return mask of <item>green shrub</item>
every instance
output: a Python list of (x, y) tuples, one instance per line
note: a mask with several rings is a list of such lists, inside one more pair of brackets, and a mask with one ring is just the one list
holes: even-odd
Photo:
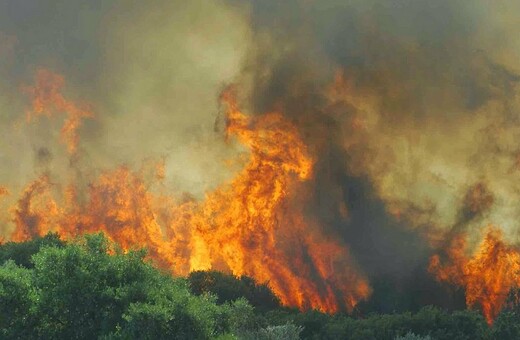
[(411, 332), (408, 332), (406, 335), (402, 336), (398, 336), (394, 339), (397, 340), (432, 340), (431, 336), (427, 335), (428, 336), (423, 336), (417, 335)]

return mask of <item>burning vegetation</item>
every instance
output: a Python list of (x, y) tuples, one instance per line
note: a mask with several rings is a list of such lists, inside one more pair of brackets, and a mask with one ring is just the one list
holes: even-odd
[[(56, 231), (64, 237), (73, 238), (81, 234), (102, 231), (125, 249), (145, 246), (156, 263), (178, 275), (186, 275), (192, 271), (214, 269), (229, 271), (236, 275), (248, 275), (260, 282), (267, 282), (284, 304), (304, 309), (316, 309), (326, 312), (351, 311), (359, 301), (367, 298), (371, 291), (365, 276), (357, 272), (346, 245), (331, 235), (325, 235), (306, 209), (307, 182), (313, 181), (313, 160), (297, 129), (279, 113), (271, 113), (259, 116), (247, 116), (239, 110), (232, 89), (223, 92), (222, 101), (226, 114), (226, 138), (235, 138), (247, 149), (248, 155), (244, 167), (234, 179), (206, 195), (202, 201), (182, 199), (153, 191), (149, 185), (160, 185), (164, 170), (160, 163), (153, 167), (154, 176), (151, 183), (147, 182), (145, 168), (135, 172), (124, 166), (103, 173), (89, 185), (87, 197), (84, 202), (79, 201), (75, 184), (71, 183), (55, 198), (55, 186), (45, 174), (27, 186), (13, 209), (13, 219), (16, 225), (12, 240), (21, 241)], [(39, 71), (36, 84), (32, 89), (34, 113), (70, 111), (73, 117), (88, 116), (77, 109), (76, 105), (66, 100), (59, 91), (64, 79), (47, 71)], [(77, 150), (75, 139), (72, 150)]]
[(468, 253), (467, 235), (461, 234), (455, 236), (446, 250), (446, 263), (443, 263), (441, 255), (434, 255), (431, 259), (429, 269), (438, 280), (449, 282), (464, 288), (468, 307), (480, 307), (488, 323), (491, 324), (506, 304), (508, 298), (513, 289), (518, 289), (520, 284), (520, 250), (516, 247), (508, 245), (504, 242), (501, 231), (490, 226), (484, 238), (474, 254)]

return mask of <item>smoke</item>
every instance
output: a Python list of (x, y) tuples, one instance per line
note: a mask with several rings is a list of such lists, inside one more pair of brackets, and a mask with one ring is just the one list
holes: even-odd
[[(225, 168), (224, 161), (233, 157), (220, 135), (214, 131), (215, 121), (218, 117), (217, 99), (220, 91), (240, 72), (241, 64), (250, 42), (246, 17), (237, 9), (230, 8), (222, 2), (198, 1), (187, 3), (176, 1), (163, 1), (143, 4), (137, 2), (111, 10), (116, 20), (109, 23), (107, 37), (103, 44), (106, 53), (105, 64), (106, 70), (101, 77), (102, 86), (108, 95), (106, 99), (108, 108), (112, 114), (103, 118), (101, 134), (90, 148), (88, 153), (109, 164), (115, 161), (134, 164), (146, 157), (166, 157), (166, 178), (181, 191), (189, 191), (199, 196), (229, 177), (229, 171)], [(111, 145), (108, 149), (99, 146), (106, 146), (109, 139)]]
[(250, 102), (257, 113), (278, 109), (297, 122), (307, 141), (318, 157), (315, 199), (313, 206), (324, 227), (342, 234), (363, 269), (375, 281), (382, 276), (396, 277), (400, 287), (427, 275), (424, 270), (433, 248), (445, 246), (454, 235), (467, 230), (473, 247), (480, 242), (482, 228), (491, 224), (500, 226), (508, 242), (518, 243), (520, 209), (516, 203), (519, 199), (519, 125), (517, 114), (519, 110), (520, 50), (518, 41), (512, 39), (519, 24), (518, 12), (520, 5), (513, 1), (486, 2), (440, 1), (296, 1), (252, 1), (253, 25), (259, 46), (249, 57), (244, 78), (250, 89)]
[[(484, 217), (473, 219), (475, 224), (486, 224), (491, 218), (510, 231), (519, 212), (513, 207), (515, 194), (518, 126), (516, 115), (518, 108), (518, 43), (510, 39), (519, 20), (513, 14), (519, 5), (511, 1), (502, 1), (492, 6), (483, 1), (470, 4), (454, 1), (369, 1), (344, 3), (333, 1), (289, 1), (282, 4), (271, 2), (254, 2), (258, 32), (272, 26), (279, 45), (257, 52), (253, 67), (253, 100), (259, 113), (282, 105), (289, 115), (298, 121), (313, 145), (327, 143), (342, 146), (346, 155), (338, 162), (344, 162), (349, 175), (366, 178), (373, 186), (377, 196), (385, 202), (388, 212), (415, 227), (428, 226), (440, 229), (449, 228), (457, 224), (468, 191), (483, 180), (495, 201)], [(332, 82), (331, 69), (343, 70)], [(265, 50), (273, 51), (276, 57), (266, 57)], [(332, 85), (325, 91), (327, 79)]]
[[(214, 125), (219, 113), (218, 94), (241, 71), (241, 64), (250, 42), (246, 16), (241, 8), (233, 8), (222, 2), (206, 1), (155, 1), (144, 4), (136, 1), (114, 1), (109, 4), (98, 0), (83, 3), (79, 1), (60, 2), (49, 0), (35, 1), (5, 2), (0, 5), (0, 89), (1, 131), (0, 156), (3, 166), (0, 170), (0, 183), (8, 184), (14, 194), (22, 191), (23, 186), (42, 173), (50, 174), (61, 181), (79, 180), (87, 184), (101, 171), (122, 164), (138, 169), (145, 159), (163, 159), (167, 165), (166, 182), (171, 189), (190, 192), (199, 197), (232, 175), (235, 168), (225, 162), (235, 159), (238, 152), (224, 142), (219, 131), (215, 132)], [(29, 124), (24, 119), (30, 108), (31, 95), (20, 90), (37, 84), (36, 75), (42, 68), (65, 76), (65, 83), (61, 90), (68, 101), (96, 113), (94, 118), (83, 121), (77, 132), (81, 140), (74, 162), (60, 140), (59, 133), (67, 116), (59, 112), (52, 117), (36, 114)], [(9, 199), (11, 204), (15, 202), (15, 195)], [(55, 106), (60, 111), (66, 108)]]

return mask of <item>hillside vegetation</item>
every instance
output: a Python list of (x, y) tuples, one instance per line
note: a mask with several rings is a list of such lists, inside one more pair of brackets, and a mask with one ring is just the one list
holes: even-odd
[(300, 339), (513, 339), (520, 339), (520, 315), (514, 305), (502, 312), (492, 327), (488, 327), (480, 312), (466, 310), (449, 312), (433, 307), (425, 307), (416, 313), (374, 314), (354, 318), (345, 314), (329, 315), (314, 311), (303, 312), (282, 306), (267, 284), (259, 284), (247, 277), (238, 277), (215, 271), (193, 272), (186, 278), (176, 278), (156, 268), (148, 261), (144, 250), (124, 252), (105, 238), (102, 234), (87, 235), (73, 242), (64, 242), (54, 233), (22, 243), (10, 242), (0, 245), (0, 339)]

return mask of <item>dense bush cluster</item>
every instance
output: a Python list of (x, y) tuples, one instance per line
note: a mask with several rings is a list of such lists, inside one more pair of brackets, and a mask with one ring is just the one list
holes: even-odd
[(171, 276), (156, 269), (144, 260), (145, 251), (137, 251), (124, 253), (112, 245), (101, 235), (91, 235), (66, 245), (55, 235), (49, 235), (43, 238), (23, 243), (8, 243), (0, 246), (0, 260), (4, 263), (0, 268), (0, 339), (207, 339), (242, 331), (253, 318), (253, 309), (243, 298), (217, 306), (215, 297), (207, 294), (196, 296), (190, 292), (187, 280)]
[(188, 276), (191, 292), (197, 295), (210, 293), (216, 296), (218, 303), (232, 302), (239, 298), (244, 298), (260, 312), (264, 312), (275, 309), (280, 308), (281, 306), (280, 300), (275, 296), (267, 284), (257, 284), (252, 278), (245, 276), (237, 277), (217, 271), (194, 271)]
[(492, 327), (488, 327), (480, 312), (466, 310), (450, 312), (434, 307), (425, 307), (416, 313), (376, 314), (355, 318), (343, 314), (329, 315), (314, 311), (301, 312), (281, 306), (279, 301), (266, 284), (258, 284), (248, 277), (238, 277), (214, 271), (191, 273), (188, 278), (176, 278), (155, 268), (146, 260), (144, 251), (123, 252), (101, 235), (89, 235), (74, 242), (64, 243), (54, 234), (21, 243), (7, 243), (0, 245), (0, 339), (249, 339), (387, 339), (391, 340), (476, 339), (520, 339), (520, 312), (513, 305), (501, 314)]

